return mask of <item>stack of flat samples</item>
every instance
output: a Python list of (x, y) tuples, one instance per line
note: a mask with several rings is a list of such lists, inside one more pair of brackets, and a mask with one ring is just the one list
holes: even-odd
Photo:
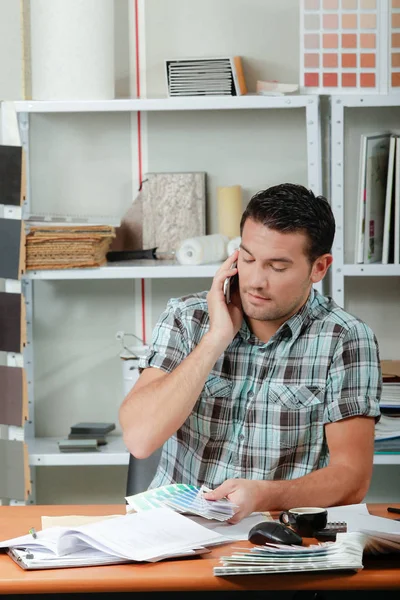
[(211, 96), (222, 95), (235, 96), (247, 93), (240, 56), (232, 57), (179, 59), (166, 61), (166, 69), (168, 92), (169, 96), (173, 97), (178, 96)]
[(98, 447), (107, 444), (106, 435), (115, 429), (115, 423), (87, 422), (82, 422), (71, 426), (68, 439), (59, 441), (58, 444), (60, 452), (86, 452), (96, 451)]
[(26, 270), (53, 269), (64, 269), (90, 267), (99, 267), (107, 262), (106, 256), (112, 240), (116, 236), (114, 227), (106, 225), (84, 225), (58, 226), (31, 226), (26, 238)]

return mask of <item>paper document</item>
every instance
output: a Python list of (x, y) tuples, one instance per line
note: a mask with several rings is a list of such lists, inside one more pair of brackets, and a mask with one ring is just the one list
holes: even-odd
[(46, 529), (51, 527), (58, 526), (66, 527), (70, 528), (100, 521), (115, 518), (121, 515), (115, 514), (116, 515), (92, 516), (75, 515), (57, 516), (42, 516), (41, 521), (42, 529)]
[(223, 543), (229, 540), (218, 533), (205, 528), (169, 508), (159, 508), (151, 511), (124, 515), (72, 528), (54, 527), (37, 532), (35, 538), (31, 534), (0, 542), (0, 548), (28, 551), (29, 559), (26, 555), (24, 568), (40, 568), (39, 566), (29, 567), (29, 561), (34, 560), (36, 565), (40, 564), (40, 555), (43, 559), (43, 569), (52, 556), (52, 564), (56, 566), (68, 566), (72, 561), (77, 566), (80, 559), (91, 560), (87, 555), (89, 550), (100, 561), (118, 560), (125, 561), (156, 561), (169, 557), (184, 556), (204, 551), (207, 546)]

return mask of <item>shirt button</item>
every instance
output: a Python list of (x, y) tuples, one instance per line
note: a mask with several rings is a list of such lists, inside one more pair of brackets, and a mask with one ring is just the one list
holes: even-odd
[(254, 397), (254, 393), (253, 391), (249, 391), (247, 395), (248, 398), (250, 398)]
[(246, 438), (245, 437), (242, 433), (240, 436), (239, 434), (239, 440), (242, 441)]

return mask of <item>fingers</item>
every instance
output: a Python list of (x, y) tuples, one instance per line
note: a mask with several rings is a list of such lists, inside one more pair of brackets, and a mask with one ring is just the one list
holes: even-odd
[(232, 492), (234, 488), (233, 488), (231, 480), (227, 480), (219, 486), (214, 490), (210, 492), (208, 492), (204, 494), (204, 498), (210, 500), (219, 500), (226, 497), (230, 493)]
[(237, 266), (231, 266), (237, 262), (239, 252), (237, 249), (221, 266), (216, 273), (214, 277), (213, 282), (211, 287), (220, 289), (223, 283), (227, 277), (231, 277), (238, 272)]

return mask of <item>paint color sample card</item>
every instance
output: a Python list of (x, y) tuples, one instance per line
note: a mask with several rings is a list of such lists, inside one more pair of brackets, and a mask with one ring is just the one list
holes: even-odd
[(23, 296), (20, 294), (0, 292), (0, 351), (9, 352), (21, 353), (26, 342), (26, 330), (25, 307)]
[(229, 520), (233, 515), (238, 507), (226, 499), (215, 501), (206, 500), (203, 495), (205, 491), (211, 491), (204, 486), (200, 487), (186, 484), (171, 484), (169, 485), (155, 488), (133, 496), (126, 497), (129, 507), (139, 512), (145, 510), (149, 510), (163, 506), (168, 506), (178, 512), (198, 515), (210, 519), (215, 519), (221, 521)]
[(303, 92), (338, 93), (359, 91), (388, 93), (391, 86), (400, 88), (400, 0), (302, 0), (300, 17), (301, 61), (301, 86)]
[(0, 498), (19, 500), (26, 500), (29, 492), (29, 468), (27, 447), (25, 443), (18, 441), (0, 439)]
[(22, 427), (25, 421), (28, 417), (28, 399), (26, 378), (24, 369), (17, 367), (12, 367), (0, 366), (0, 424)]
[(22, 147), (18, 146), (12, 146), (0, 145), (0, 204), (16, 206), (20, 206), (24, 200), (25, 192), (24, 159)]
[(22, 221), (14, 219), (0, 219), (0, 278), (11, 279), (18, 280), (25, 269), (25, 236)]

